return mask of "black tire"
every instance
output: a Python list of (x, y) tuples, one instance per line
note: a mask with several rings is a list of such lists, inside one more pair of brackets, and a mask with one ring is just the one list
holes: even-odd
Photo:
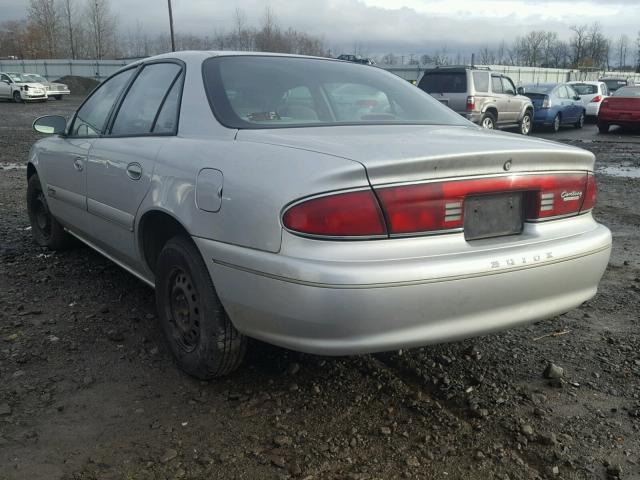
[(560, 114), (557, 114), (554, 118), (553, 123), (551, 127), (551, 130), (555, 133), (556, 133), (560, 130), (561, 122), (561, 118)]
[(609, 132), (610, 124), (598, 123), (598, 129), (600, 133), (605, 134)]
[(585, 115), (584, 110), (580, 115), (575, 125), (575, 128), (580, 129), (582, 129), (584, 125), (585, 121)]
[(37, 244), (54, 250), (60, 250), (70, 247), (73, 243), (73, 238), (66, 232), (62, 226), (49, 211), (48, 205), (37, 173), (31, 176), (28, 181), (27, 192), (27, 210), (31, 227), (32, 234)]
[(496, 128), (496, 120), (495, 116), (491, 113), (487, 112), (482, 115), (480, 122), (480, 126), (483, 128), (491, 130)]
[(59, 101), (63, 99), (63, 96), (61, 95), (55, 95), (54, 98)]
[(520, 133), (523, 135), (528, 135), (531, 133), (533, 125), (532, 120), (532, 115), (530, 111), (526, 111), (522, 118), (520, 122)]
[(245, 355), (247, 346), (247, 338), (236, 330), (225, 311), (216, 293), (212, 280), (200, 253), (193, 242), (184, 236), (176, 236), (167, 242), (159, 256), (156, 268), (156, 305), (161, 326), (171, 350), (180, 368), (188, 374), (201, 379), (210, 379), (228, 374), (239, 367)]
[(13, 94), (13, 101), (16, 103), (22, 103), (23, 101), (21, 95), (19, 91), (14, 91)]

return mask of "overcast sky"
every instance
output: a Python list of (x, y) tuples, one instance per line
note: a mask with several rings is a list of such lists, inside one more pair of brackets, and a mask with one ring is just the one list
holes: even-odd
[[(570, 37), (569, 25), (600, 22), (605, 33), (614, 39), (624, 32), (635, 41), (640, 27), (640, 0), (305, 0), (172, 0), (176, 32), (210, 34), (217, 30), (231, 29), (236, 6), (244, 11), (250, 24), (258, 25), (267, 4), (272, 8), (280, 25), (293, 28), (323, 37), (327, 46), (349, 52), (358, 43), (364, 53), (394, 52), (399, 53), (427, 53), (447, 47), (449, 51), (471, 46), (496, 45), (504, 39), (509, 43), (517, 36), (533, 29), (555, 30), (563, 37)], [(134, 28), (139, 20), (148, 33), (157, 33), (167, 28), (166, 0), (110, 0), (112, 12), (117, 15), (121, 31)], [(0, 21), (24, 17), (27, 0), (1, 0)], [(87, 0), (75, 0), (81, 4)]]

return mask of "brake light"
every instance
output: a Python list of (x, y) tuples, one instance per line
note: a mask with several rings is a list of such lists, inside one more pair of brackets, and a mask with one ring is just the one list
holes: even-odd
[(595, 175), (591, 173), (589, 173), (587, 178), (587, 182), (584, 201), (581, 208), (581, 212), (585, 212), (593, 209), (596, 203), (597, 195), (597, 186), (596, 182)]
[(473, 96), (468, 96), (467, 99), (466, 103), (466, 107), (467, 111), (471, 111), (475, 110), (475, 97)]
[(374, 194), (371, 190), (342, 193), (315, 198), (296, 204), (287, 210), (283, 216), (283, 223), (285, 227), (296, 232), (310, 235), (348, 237), (386, 235), (386, 229), (383, 216)]
[(598, 103), (602, 101), (603, 97), (600, 95), (598, 95), (594, 97), (590, 100), (590, 103)]

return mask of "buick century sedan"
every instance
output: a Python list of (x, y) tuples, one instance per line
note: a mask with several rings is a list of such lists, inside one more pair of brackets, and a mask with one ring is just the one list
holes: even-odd
[(180, 52), (146, 59), (126, 66), (97, 87), (69, 120), (51, 115), (34, 121), (36, 131), (51, 134), (35, 143), (28, 158), (28, 211), (36, 243), (54, 249), (68, 247), (70, 236), (78, 238), (155, 289), (159, 322), (180, 367), (195, 377), (210, 378), (230, 372), (240, 364), (250, 337), (295, 350), (326, 355), (357, 354), (420, 346), (480, 335), (559, 315), (594, 296), (612, 249), (610, 231), (592, 218), (596, 195), (593, 154), (576, 148), (510, 134), (480, 129), (408, 82), (378, 68), (328, 59), (257, 53)]

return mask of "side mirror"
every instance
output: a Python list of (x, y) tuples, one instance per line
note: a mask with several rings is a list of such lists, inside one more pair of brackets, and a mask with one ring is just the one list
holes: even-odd
[(517, 94), (522, 95), (526, 94), (525, 93), (525, 89), (522, 87), (517, 87)]
[(37, 118), (33, 123), (33, 129), (37, 132), (47, 134), (64, 134), (66, 127), (66, 120), (64, 117), (56, 115), (48, 115)]
[(577, 101), (581, 100), (581, 97), (577, 95), (572, 98)]

